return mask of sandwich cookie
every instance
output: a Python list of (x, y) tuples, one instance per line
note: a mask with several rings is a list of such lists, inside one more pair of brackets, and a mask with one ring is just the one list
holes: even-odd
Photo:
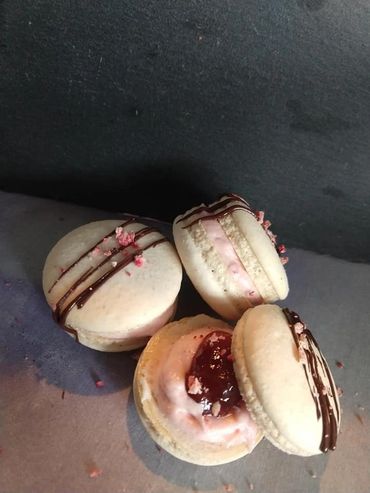
[(253, 211), (245, 200), (231, 192), (209, 206), (202, 204), (177, 217), (173, 225), (173, 233), (176, 247), (187, 273), (193, 284), (205, 301), (220, 315), (228, 320), (237, 320), (246, 309), (263, 303), (267, 303), (286, 298), (289, 290), (287, 277), (283, 265), (289, 260), (283, 255), (286, 251), (284, 244), (278, 246), (276, 236), (269, 230), (271, 223), (265, 219), (263, 211)]
[(124, 221), (114, 220), (98, 221), (81, 226), (65, 236), (53, 247), (46, 260), (43, 272), (43, 288), (48, 303), (52, 309), (54, 318), (61, 326), (79, 342), (93, 349), (112, 352), (129, 350), (145, 345), (150, 336), (169, 321), (175, 314), (178, 294), (182, 278), (182, 267), (176, 252), (170, 242), (156, 229), (141, 223), (134, 217)]
[(170, 323), (158, 331), (143, 351), (136, 369), (133, 386), (135, 401), (141, 420), (153, 439), (163, 448), (176, 457), (200, 465), (212, 465), (230, 462), (251, 452), (263, 435), (279, 448), (290, 454), (305, 456), (319, 454), (335, 448), (340, 422), (340, 410), (336, 388), (328, 366), (312, 334), (294, 312), (271, 305), (262, 305), (246, 311), (233, 330), (225, 322), (202, 315)]

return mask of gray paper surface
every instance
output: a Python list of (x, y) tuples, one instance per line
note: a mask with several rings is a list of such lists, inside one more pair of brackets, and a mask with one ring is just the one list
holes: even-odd
[[(0, 493), (124, 493), (206, 492), (309, 493), (366, 493), (370, 491), (369, 384), (370, 378), (370, 266), (351, 263), (299, 250), (289, 250), (290, 261), (287, 267), (290, 284), (290, 296), (281, 304), (298, 311), (314, 333), (331, 367), (337, 385), (343, 389), (341, 401), (344, 420), (335, 453), (308, 458), (290, 456), (280, 451), (264, 440), (251, 455), (224, 466), (207, 467), (195, 466), (175, 459), (155, 445), (141, 425), (134, 406), (131, 387), (135, 364), (134, 353), (111, 354), (94, 351), (77, 344), (54, 323), (41, 289), (41, 272), (46, 255), (55, 242), (71, 229), (91, 220), (113, 217), (109, 213), (36, 198), (0, 193)], [(209, 311), (186, 279), (181, 290), (178, 317)], [(104, 383), (104, 387), (96, 388), (95, 381), (99, 377)], [(335, 362), (342, 362), (345, 367), (339, 368)], [(169, 226), (161, 225), (165, 233)]]

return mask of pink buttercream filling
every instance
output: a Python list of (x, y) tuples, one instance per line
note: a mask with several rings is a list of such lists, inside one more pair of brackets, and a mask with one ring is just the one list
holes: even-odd
[(263, 299), (246, 269), (241, 262), (233, 247), (232, 243), (226, 235), (220, 223), (215, 219), (210, 219), (208, 220), (203, 220), (202, 225), (206, 232), (208, 238), (213, 245), (227, 269), (227, 271), (235, 282), (240, 288), (252, 307), (263, 303)]
[(157, 375), (153, 380), (157, 383), (153, 390), (157, 398), (158, 405), (161, 411), (169, 420), (173, 426), (199, 440), (214, 443), (222, 443), (226, 446), (234, 446), (245, 443), (252, 447), (256, 444), (258, 432), (257, 427), (245, 407), (234, 407), (229, 415), (215, 417), (211, 415), (202, 416), (203, 407), (201, 403), (197, 403), (188, 395), (185, 385), (185, 379), (191, 365), (192, 360), (203, 337), (218, 328), (205, 327), (194, 331), (178, 339), (157, 368)]

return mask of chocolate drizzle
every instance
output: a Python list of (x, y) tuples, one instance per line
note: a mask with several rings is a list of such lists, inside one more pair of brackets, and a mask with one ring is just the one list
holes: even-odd
[[(288, 258), (281, 255), (286, 252), (285, 245), (277, 245), (277, 237), (269, 229), (271, 223), (268, 221), (264, 221), (264, 213), (261, 211), (254, 211), (250, 206), (248, 202), (236, 194), (230, 193), (222, 195), (219, 201), (210, 206), (202, 205), (177, 220), (176, 224), (183, 222), (185, 222), (183, 229), (189, 228), (200, 221), (214, 220), (218, 220), (228, 215), (237, 210), (244, 210), (253, 216), (261, 225), (269, 238), (281, 260), (284, 265), (288, 260)], [(198, 216), (198, 214), (204, 213), (204, 215)], [(190, 218), (190, 222), (186, 221)], [(195, 218), (192, 217), (199, 216)]]
[[(115, 234), (116, 229), (115, 229), (109, 233), (103, 238), (101, 239), (96, 243), (88, 250), (82, 254), (81, 254), (79, 258), (74, 261), (68, 268), (64, 269), (49, 289), (47, 293), (50, 293), (56, 284), (74, 267), (85, 257), (87, 256), (91, 253), (106, 239), (113, 237)], [(137, 222), (135, 218), (130, 218), (118, 226), (123, 228), (124, 227), (131, 223), (136, 222)]]
[(318, 420), (322, 418), (323, 429), (320, 450), (325, 453), (330, 449), (335, 450), (337, 440), (340, 411), (334, 382), (327, 364), (314, 337), (296, 313), (285, 308), (283, 312), (287, 320), (295, 342), (305, 373), (316, 408), (316, 415)]
[[(181, 218), (177, 220), (177, 223), (183, 222), (192, 217), (203, 212), (207, 213), (206, 215), (199, 217), (195, 219), (188, 224), (183, 227), (185, 229), (190, 227), (196, 223), (200, 220), (207, 220), (218, 219), (227, 215), (231, 213), (236, 210), (244, 210), (256, 217), (255, 213), (250, 207), (248, 203), (243, 199), (235, 194), (230, 193), (222, 196), (220, 201), (211, 206), (202, 205), (195, 209), (191, 212)], [(237, 204), (230, 204), (236, 201), (240, 202)]]
[[(68, 332), (74, 335), (78, 342), (78, 335), (76, 330), (66, 325), (66, 318), (75, 305), (80, 310), (95, 292), (100, 287), (115, 274), (135, 260), (135, 257), (142, 254), (142, 252), (159, 244), (168, 240), (165, 238), (161, 238), (152, 242), (144, 247), (139, 247), (136, 243), (137, 240), (149, 234), (158, 231), (154, 228), (150, 227), (145, 227), (135, 232), (135, 243), (126, 245), (120, 245), (106, 252), (104, 258), (99, 264), (94, 267), (89, 267), (70, 287), (58, 301), (53, 312), (53, 318)], [(115, 256), (120, 252), (124, 252), (125, 256), (123, 260), (117, 261), (111, 269), (105, 272), (97, 279), (80, 292), (76, 297), (65, 306), (63, 306), (66, 301), (81, 284), (88, 280), (87, 279), (113, 259), (111, 258)], [(60, 275), (48, 291), (50, 293), (59, 280), (82, 260), (87, 256), (107, 238), (114, 237), (116, 230), (115, 229), (95, 244), (95, 245), (85, 252), (65, 270)], [(120, 225), (119, 227), (124, 227), (133, 222), (137, 222), (135, 218), (131, 218)]]

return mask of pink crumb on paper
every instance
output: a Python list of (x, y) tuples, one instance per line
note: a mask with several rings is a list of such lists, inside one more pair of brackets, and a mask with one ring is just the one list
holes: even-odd
[(134, 256), (134, 264), (138, 267), (142, 267), (145, 261), (143, 255), (141, 254), (139, 254)]
[(90, 470), (89, 475), (90, 478), (96, 478), (98, 477), (102, 474), (102, 470), (96, 467), (95, 467)]
[(111, 250), (107, 250), (103, 252), (103, 255), (106, 256), (111, 256), (112, 253)]
[(116, 238), (121, 246), (127, 246), (133, 243), (135, 238), (135, 232), (129, 232), (125, 231), (122, 227), (117, 227), (115, 231), (116, 233)]
[(98, 388), (101, 388), (105, 386), (103, 385), (105, 385), (103, 381), (99, 379), (100, 380), (96, 380), (95, 382), (95, 386)]
[(99, 248), (98, 246), (94, 248), (91, 253), (92, 253), (93, 256), (99, 255), (101, 251), (100, 246)]

